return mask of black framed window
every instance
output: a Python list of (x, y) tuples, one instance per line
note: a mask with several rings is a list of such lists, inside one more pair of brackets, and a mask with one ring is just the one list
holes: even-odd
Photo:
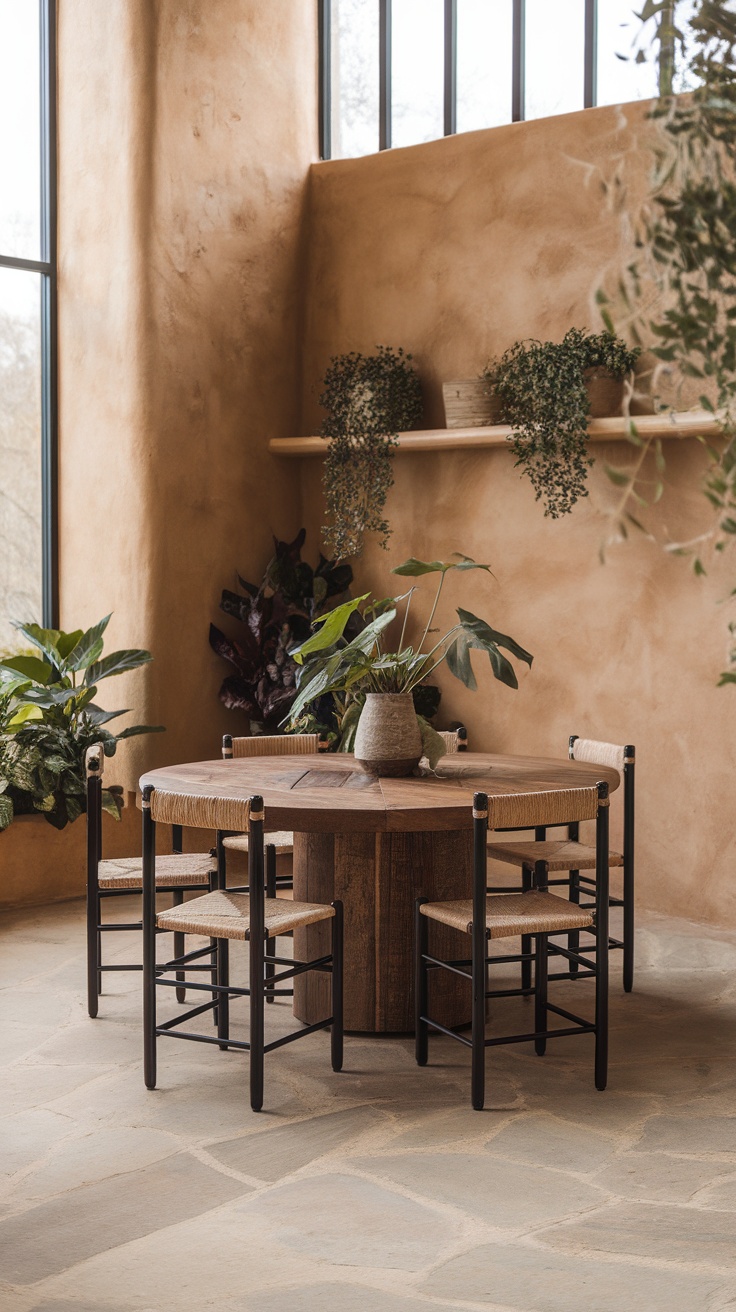
[[(319, 0), (321, 47), (321, 158), (358, 156), (394, 146), (415, 144), (453, 133), (568, 112), (593, 106), (649, 98), (658, 93), (658, 68), (652, 59), (637, 63), (632, 54), (641, 32), (641, 0)], [(697, 0), (673, 0), (679, 26), (685, 26)]]
[(57, 421), (56, 278), (56, 49), (55, 0), (0, 0), (0, 119), (4, 126), (0, 139), (0, 470), (0, 650), (16, 645), (16, 633), (9, 625), (12, 618), (33, 619), (48, 626), (55, 624), (58, 611), (56, 481)]

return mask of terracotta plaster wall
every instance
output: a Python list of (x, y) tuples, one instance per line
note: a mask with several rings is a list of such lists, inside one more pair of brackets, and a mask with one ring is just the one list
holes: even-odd
[(154, 664), (111, 691), (136, 708), (136, 718), (167, 725), (167, 734), (134, 741), (120, 758), (123, 781), (131, 788), (142, 769), (158, 763), (214, 755), (223, 729), (233, 725), (215, 696), (225, 668), (207, 645), (208, 624), (216, 616), (221, 588), (235, 584), (235, 571), (258, 574), (269, 554), (271, 532), (291, 533), (299, 514), (296, 472), (268, 456), (268, 437), (294, 428), (298, 413), (299, 268), (307, 171), (316, 154), (316, 28), (312, 0), (267, 6), (257, 0), (60, 0), (61, 622), (83, 625), (112, 608), (111, 643), (151, 648)]
[[(286, 536), (299, 526), (298, 472), (268, 456), (268, 437), (295, 428), (299, 411), (300, 275), (308, 168), (317, 155), (316, 26), (313, 0), (271, 4), (253, 0), (59, 0), (60, 594), (63, 627), (87, 626), (112, 610), (108, 647), (143, 646), (153, 651), (154, 663), (104, 686), (105, 707), (133, 706), (135, 720), (165, 724), (168, 732), (125, 743), (107, 773), (131, 791), (143, 769), (162, 763), (215, 756), (222, 733), (234, 724), (216, 697), (226, 666), (210, 651), (206, 637), (224, 586), (234, 586), (237, 572), (258, 578), (271, 550), (271, 532)], [(49, 900), (84, 889), (76, 837), (51, 851), (41, 893), (19, 878), (7, 881), (0, 901)], [(132, 810), (111, 841), (129, 852), (138, 840), (140, 822)], [(37, 863), (38, 842), (28, 856)]]
[[(638, 746), (638, 897), (641, 905), (729, 925), (736, 924), (733, 694), (713, 686), (725, 659), (725, 614), (716, 604), (730, 583), (724, 568), (699, 582), (682, 562), (641, 538), (611, 552), (604, 566), (597, 557), (605, 527), (600, 512), (615, 494), (599, 466), (624, 454), (622, 446), (597, 447), (590, 497), (562, 522), (547, 520), (505, 450), (397, 456), (387, 514), (394, 530), (388, 554), (371, 542), (356, 570), (358, 586), (387, 595), (391, 567), (412, 554), (427, 559), (458, 550), (491, 564), (496, 578), (469, 575), (448, 592), (440, 619), (451, 622), (453, 605), (462, 604), (513, 635), (535, 655), (534, 665), (515, 693), (493, 681), (476, 656), (479, 691), (472, 695), (448, 675), (442, 676), (444, 722), (458, 717), (470, 726), (472, 746), (492, 750), (564, 756), (569, 732)], [(626, 107), (627, 127), (612, 108), (462, 136), (364, 159), (315, 165), (311, 174), (311, 262), (308, 287), (303, 432), (319, 431), (318, 384), (330, 354), (388, 343), (413, 351), (425, 383), (428, 425), (442, 425), (440, 381), (476, 375), (489, 357), (523, 336), (560, 338), (569, 326), (596, 324), (592, 297), (604, 267), (627, 254), (627, 244), (603, 205), (594, 170), (608, 170), (621, 151), (635, 151), (642, 124), (641, 107)], [(703, 463), (697, 444), (668, 442), (668, 485), (657, 526), (695, 533), (705, 523), (693, 476)], [(305, 513), (316, 531), (322, 516), (319, 459), (300, 462)], [(632, 155), (634, 190), (644, 185), (644, 159)]]

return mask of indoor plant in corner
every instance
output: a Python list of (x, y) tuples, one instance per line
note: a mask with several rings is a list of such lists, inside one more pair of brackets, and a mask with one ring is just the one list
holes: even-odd
[[(355, 740), (355, 759), (367, 773), (379, 776), (410, 775), (424, 753), (433, 769), (445, 749), (441, 737), (415, 713), (411, 691), (445, 662), (450, 670), (469, 690), (477, 687), (469, 655), (473, 648), (487, 653), (494, 676), (511, 688), (519, 686), (515, 672), (501, 648), (531, 666), (532, 656), (514, 640), (463, 608), (457, 608), (457, 622), (438, 640), (431, 626), (448, 572), (491, 569), (459, 554), (454, 560), (426, 562), (411, 558), (391, 572), (400, 576), (414, 578), (430, 574), (439, 574), (438, 586), (419, 642), (415, 646), (404, 641), (415, 587), (398, 597), (372, 602), (369, 593), (337, 607), (315, 621), (315, 633), (290, 653), (302, 668), (297, 696), (290, 714), (295, 719), (305, 707), (327, 692), (351, 692), (355, 696), (354, 713), (360, 717)], [(394, 649), (388, 643), (387, 629), (397, 617), (399, 603), (404, 603), (400, 636)], [(364, 626), (355, 638), (345, 639), (346, 624), (361, 606)]]
[[(141, 733), (162, 731), (162, 726), (132, 725), (115, 734), (104, 726), (127, 711), (104, 711), (95, 702), (101, 680), (135, 669), (152, 659), (150, 652), (140, 649), (126, 649), (103, 655), (103, 637), (110, 615), (86, 631), (65, 632), (17, 622), (15, 626), (39, 654), (6, 657), (0, 664), (0, 830), (8, 828), (15, 815), (42, 815), (54, 828), (61, 829), (85, 812), (85, 752), (90, 745), (103, 742), (106, 757), (114, 754), (119, 741)], [(103, 807), (118, 819), (122, 806), (122, 789), (110, 788), (103, 790)]]

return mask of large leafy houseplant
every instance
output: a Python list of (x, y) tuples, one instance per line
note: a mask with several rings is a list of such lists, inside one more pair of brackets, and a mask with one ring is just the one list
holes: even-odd
[[(492, 628), (488, 623), (465, 609), (457, 608), (457, 622), (438, 639), (432, 627), (447, 573), (491, 569), (459, 554), (454, 560), (426, 562), (411, 558), (391, 571), (398, 576), (413, 578), (439, 574), (436, 591), (421, 636), (415, 644), (405, 641), (415, 587), (400, 596), (377, 601), (370, 599), (370, 593), (344, 603), (316, 619), (313, 634), (291, 652), (301, 669), (298, 692), (290, 713), (295, 720), (305, 708), (329, 692), (353, 698), (347, 712), (357, 723), (366, 693), (410, 694), (443, 664), (471, 691), (477, 687), (469, 653), (475, 649), (487, 654), (494, 677), (511, 688), (518, 688), (517, 676), (504, 651), (531, 666), (533, 657), (512, 638)], [(401, 602), (404, 606), (398, 643), (388, 644), (388, 629), (398, 615)], [(356, 612), (362, 615), (363, 627), (354, 637), (346, 636), (347, 627)], [(423, 739), (432, 750), (437, 745), (424, 729)], [(351, 727), (343, 721), (343, 731)]]
[(366, 533), (377, 533), (382, 547), (386, 547), (391, 530), (383, 514), (387, 495), (393, 481), (391, 464), (398, 433), (418, 426), (423, 413), (419, 376), (411, 364), (412, 356), (385, 346), (377, 346), (375, 355), (367, 356), (355, 352), (333, 357), (326, 373), (320, 403), (328, 411), (322, 427), (322, 436), (330, 441), (322, 475), (328, 522), (323, 530), (327, 546), (339, 560), (361, 555)]
[[(736, 12), (721, 0), (696, 0), (691, 10), (671, 0), (644, 0), (641, 11), (643, 41), (647, 27), (655, 26), (655, 39), (673, 67), (679, 66), (688, 96), (672, 95), (673, 77), (667, 78), (649, 112), (651, 163), (649, 191), (641, 208), (632, 209), (626, 158), (618, 163), (614, 174), (603, 182), (604, 190), (627, 232), (634, 231), (635, 255), (597, 294), (608, 328), (618, 325), (651, 349), (663, 367), (671, 366), (685, 378), (697, 380), (701, 388), (700, 406), (719, 420), (723, 442), (704, 442), (709, 462), (701, 486), (713, 513), (709, 527), (693, 541), (667, 541), (666, 548), (691, 556), (696, 574), (705, 574), (707, 552), (722, 553), (736, 541), (736, 176)], [(656, 536), (646, 510), (663, 496), (666, 459), (661, 441), (644, 438), (631, 418), (628, 427), (633, 457), (624, 465), (609, 468), (609, 476), (621, 492), (611, 510), (612, 540), (627, 538), (630, 526)], [(736, 621), (731, 621), (730, 668), (721, 676), (721, 683), (736, 683)], [(687, 13), (687, 30), (680, 18), (680, 12)], [(636, 58), (648, 55), (643, 44)]]
[[(236, 671), (224, 679), (219, 692), (220, 699), (228, 709), (242, 711), (269, 732), (276, 732), (295, 698), (297, 667), (290, 650), (310, 635), (312, 622), (334, 598), (345, 594), (352, 580), (352, 568), (321, 556), (315, 569), (300, 557), (307, 532), (303, 528), (292, 543), (274, 540), (275, 550), (260, 584), (253, 584), (238, 576), (243, 593), (223, 589), (220, 606), (225, 614), (241, 622), (244, 630), (238, 639), (230, 638), (212, 623), (210, 627), (210, 646)], [(330, 728), (330, 709), (328, 705), (316, 719)]]
[(588, 452), (589, 395), (586, 380), (587, 371), (603, 369), (616, 378), (624, 378), (633, 368), (639, 353), (608, 331), (594, 335), (572, 327), (561, 342), (524, 341), (515, 343), (501, 358), (489, 364), (484, 375), (490, 387), (501, 399), (505, 419), (512, 427), (511, 440), (517, 464), (530, 479), (537, 499), (543, 501), (546, 515), (556, 518), (571, 511), (579, 498), (587, 496), (587, 471), (592, 462)]
[[(142, 733), (162, 731), (162, 726), (131, 725), (116, 733), (105, 727), (128, 710), (106, 711), (95, 703), (99, 684), (105, 679), (136, 669), (152, 659), (150, 652), (140, 649), (125, 649), (103, 656), (104, 634), (110, 615), (86, 631), (65, 632), (32, 624), (14, 624), (38, 654), (5, 657), (0, 665), (0, 830), (8, 827), (14, 815), (40, 813), (59, 830), (85, 811), (85, 754), (88, 747), (101, 742), (108, 757), (115, 754), (118, 742)], [(118, 819), (122, 806), (122, 789), (112, 787), (103, 791), (103, 807)]]

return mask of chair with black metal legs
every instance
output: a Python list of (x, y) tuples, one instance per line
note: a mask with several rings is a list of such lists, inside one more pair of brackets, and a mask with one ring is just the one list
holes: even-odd
[[(142, 892), (142, 861), (140, 857), (102, 859), (102, 800), (104, 765), (103, 744), (96, 744), (88, 749), (86, 755), (87, 854), (87, 972), (88, 1014), (94, 1019), (98, 1014), (98, 999), (102, 992), (103, 972), (140, 971), (143, 965), (104, 962), (102, 948), (103, 934), (142, 930), (142, 920), (123, 923), (102, 920), (102, 904), (107, 899)], [(156, 888), (157, 894), (171, 894), (175, 905), (182, 903), (185, 891), (197, 892), (210, 891), (216, 880), (216, 865), (213, 852), (186, 855), (182, 851), (182, 832), (180, 826), (172, 826), (173, 855), (161, 856)], [(180, 956), (184, 953), (184, 936), (176, 935), (174, 953)], [(177, 993), (178, 1001), (186, 1000), (181, 976)]]
[[(212, 798), (169, 793), (147, 786), (143, 791), (144, 1078), (148, 1089), (156, 1086), (156, 1046), (159, 1035), (218, 1044), (221, 1049), (242, 1049), (250, 1052), (250, 1095), (252, 1111), (262, 1110), (264, 1054), (318, 1030), (331, 1028), (331, 1059), (334, 1072), (343, 1068), (343, 903), (309, 904), (264, 896), (264, 806), (260, 795), (247, 800), (229, 799), (225, 821), (231, 829), (248, 834), (248, 894), (222, 888), (164, 912), (156, 912), (156, 823), (163, 821), (208, 828), (224, 817), (214, 815)], [(332, 1014), (323, 1020), (266, 1043), (264, 1031), (265, 974), (272, 967), (271, 987), (311, 970), (330, 972)], [(217, 984), (187, 981), (187, 987), (212, 995), (206, 1002), (158, 1025), (155, 996), (159, 987), (176, 987), (177, 974), (211, 950), (207, 947), (157, 965), (156, 958), (157, 929), (202, 936), (216, 940)], [(270, 945), (277, 936), (329, 918), (332, 924), (331, 952), (306, 963), (277, 956)], [(229, 976), (229, 940), (249, 943), (249, 987), (232, 986)], [(230, 1038), (229, 1000), (241, 997), (249, 998), (250, 1030), (249, 1041)], [(209, 1011), (216, 1013), (217, 1036), (180, 1029), (198, 1016)]]
[[(546, 862), (536, 862), (534, 887), (523, 893), (488, 895), (486, 888), (486, 849), (488, 828), (522, 827), (512, 816), (529, 798), (497, 797), (490, 800), (485, 793), (476, 793), (473, 800), (474, 860), (472, 898), (462, 901), (432, 903), (420, 897), (416, 905), (415, 984), (415, 1039), (417, 1064), (427, 1064), (429, 1030), (436, 1030), (472, 1048), (471, 1098), (473, 1109), (483, 1110), (485, 1098), (485, 1048), (513, 1042), (534, 1042), (537, 1055), (544, 1055), (548, 1039), (582, 1033), (595, 1034), (595, 1085), (600, 1091), (606, 1088), (608, 1052), (608, 951), (597, 952), (594, 965), (582, 955), (561, 947), (560, 952), (596, 979), (595, 1014), (592, 1022), (548, 1001), (548, 935), (591, 928), (601, 948), (608, 942), (608, 785), (561, 790), (533, 800), (547, 808), (546, 824), (596, 819), (596, 905), (595, 922), (589, 910), (548, 892)], [(466, 976), (471, 986), (472, 1004), (471, 1038), (434, 1020), (429, 1015), (429, 974), (437, 968)], [(519, 960), (518, 955), (490, 957), (490, 942), (521, 935), (534, 941), (534, 986), (496, 990), (487, 988), (489, 970), (499, 963)], [(486, 999), (532, 994), (535, 1001), (534, 1031), (528, 1033), (486, 1038)], [(437, 921), (471, 936), (471, 959), (444, 961), (428, 953), (428, 921)], [(555, 1029), (548, 1029), (549, 1012), (569, 1023)]]
[[(634, 961), (635, 913), (634, 895), (635, 749), (632, 745), (620, 746), (572, 735), (569, 740), (569, 759), (615, 768), (622, 777), (623, 819), (622, 851), (609, 851), (609, 867), (622, 868), (623, 896), (609, 898), (610, 908), (623, 908), (623, 938), (609, 937), (609, 950), (621, 950), (623, 955), (623, 983), (625, 991), (630, 992), (633, 986)], [(522, 868), (522, 887), (530, 887), (535, 862), (544, 859), (550, 872), (567, 872), (563, 878), (549, 878), (550, 886), (567, 886), (569, 899), (578, 905), (593, 906), (594, 902), (580, 899), (595, 897), (595, 880), (596, 854), (594, 846), (580, 842), (579, 823), (567, 825), (567, 838), (562, 840), (547, 840), (546, 826), (536, 827), (534, 840), (505, 842), (493, 835), (488, 841), (488, 856)], [(555, 978), (584, 978), (575, 962), (571, 962), (568, 969), (557, 974)], [(576, 931), (568, 936), (568, 947), (576, 953), (580, 951), (580, 934)], [(522, 983), (528, 984), (528, 967), (522, 966)], [(550, 943), (550, 952), (558, 954), (557, 944)], [(581, 950), (590, 953), (596, 951), (593, 944)], [(522, 954), (529, 950), (522, 942)], [(496, 891), (496, 887), (490, 884), (489, 891)]]

